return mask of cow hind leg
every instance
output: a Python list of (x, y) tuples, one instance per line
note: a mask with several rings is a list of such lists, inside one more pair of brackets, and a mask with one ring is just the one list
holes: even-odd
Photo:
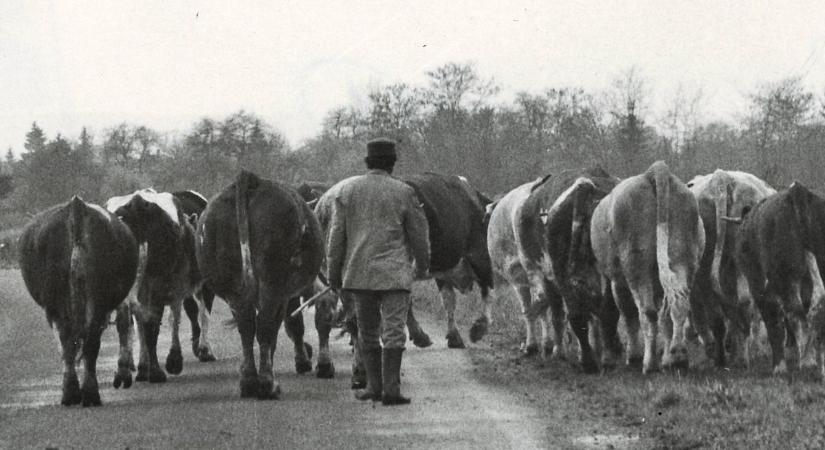
[[(200, 332), (198, 338), (196, 350), (196, 355), (200, 362), (212, 362), (216, 361), (216, 357), (214, 355), (208, 342), (210, 317), (208, 308), (206, 306), (206, 301), (204, 297), (204, 291), (202, 290), (196, 293), (194, 298), (198, 308), (197, 322), (199, 323)], [(194, 325), (193, 327), (193, 340), (194, 338)]]
[(529, 286), (519, 286), (514, 288), (521, 303), (522, 313), (525, 324), (526, 332), (525, 342), (522, 347), (522, 351), (524, 355), (530, 357), (538, 355), (540, 352), (539, 344), (536, 342), (538, 333), (539, 332), (537, 314), (531, 308), (532, 302), (530, 288)]
[(644, 349), (640, 337), (640, 312), (635, 302), (633, 294), (624, 281), (615, 280), (611, 282), (611, 289), (613, 297), (620, 313), (624, 320), (627, 335), (626, 356), (626, 364), (633, 366), (639, 366), (643, 364)]
[(83, 383), (81, 389), (82, 405), (85, 407), (92, 406), (100, 406), (101, 402), (98, 383), (96, 373), (96, 365), (100, 347), (101, 336), (107, 320), (107, 314), (97, 311), (93, 311), (90, 315), (92, 319), (89, 325), (86, 336), (83, 343), (84, 377)]
[(688, 284), (685, 272), (677, 272), (678, 286), (666, 293), (662, 303), (663, 314), (659, 318), (664, 325), (665, 351), (662, 360), (662, 366), (669, 369), (683, 370), (689, 368), (689, 363), (686, 336), (686, 327), (690, 310), (689, 305), (689, 292), (686, 288)]
[(659, 370), (657, 347), (658, 331), (658, 310), (655, 305), (654, 292), (653, 286), (648, 282), (643, 282), (629, 288), (637, 305), (639, 319), (643, 333), (644, 339), (644, 352), (642, 368), (643, 374), (648, 374)]
[(150, 360), (146, 336), (143, 308), (144, 307), (138, 306), (135, 312), (135, 319), (137, 326), (137, 331), (139, 350), (137, 373), (134, 381), (143, 382), (149, 381), (149, 376)]
[(183, 363), (182, 352), (179, 333), (180, 329), (181, 313), (182, 300), (175, 300), (170, 305), (172, 332), (172, 340), (169, 352), (166, 359), (165, 366), (167, 372), (174, 375), (177, 375), (181, 373), (183, 368)]
[(148, 362), (147, 366), (147, 378), (150, 383), (159, 383), (166, 382), (167, 378), (165, 373), (159, 364), (157, 356), (157, 345), (160, 328), (160, 324), (163, 313), (163, 304), (158, 305), (153, 305), (149, 308), (142, 308), (144, 312), (141, 316), (142, 327), (147, 355)]
[(316, 369), (316, 377), (328, 379), (334, 378), (335, 372), (335, 368), (330, 355), (329, 338), (332, 328), (335, 305), (337, 301), (334, 296), (328, 296), (331, 298), (322, 298), (317, 301), (315, 305), (315, 316), (314, 321), (319, 340), (318, 359)]
[(194, 356), (199, 357), (199, 341), (202, 330), (199, 323), (199, 317), (202, 307), (202, 302), (196, 301), (193, 296), (187, 296), (183, 302), (183, 309), (191, 325), (191, 337), (192, 351)]
[(481, 316), (475, 320), (469, 331), (470, 341), (474, 343), (479, 341), (488, 333), (489, 327), (492, 323), (492, 301), (490, 297), (491, 291), (489, 287), (485, 286), (481, 286), (481, 298), (483, 306), (483, 312)]
[(422, 329), (413, 312), (413, 308), (409, 308), (407, 316), (406, 323), (410, 339), (416, 347), (422, 348), (426, 348), (432, 345), (432, 341), (428, 334)]
[(440, 295), (447, 317), (447, 334), (446, 336), (448, 348), (455, 349), (464, 349), (465, 345), (461, 337), (455, 321), (456, 296), (454, 287), (448, 282), (437, 280)]
[(622, 351), (621, 342), (618, 333), (618, 324), (620, 313), (613, 296), (609, 281), (604, 280), (602, 284), (602, 297), (600, 301), (598, 316), (598, 323), (601, 329), (601, 333), (603, 345), (601, 353), (601, 365), (603, 370), (614, 369), (621, 355)]
[[(265, 285), (261, 283), (259, 287), (260, 297), (259, 304), (262, 305), (256, 317), (256, 335), (259, 347), (258, 389), (257, 397), (262, 400), (279, 398), (281, 393), (280, 385), (274, 380), (273, 357), (277, 344), (277, 336), (289, 299), (280, 297)], [(298, 352), (305, 351), (302, 340), (291, 336), (296, 347), (296, 363)], [(311, 370), (311, 363), (308, 369)]]
[[(294, 344), (294, 353), (295, 369), (297, 373), (302, 374), (312, 371), (311, 357), (312, 353), (312, 349), (310, 345), (304, 341), (305, 326), (303, 320), (303, 314), (300, 313), (293, 317), (287, 316), (285, 322), (285, 326), (287, 334)], [(299, 305), (300, 301), (300, 297), (294, 297), (289, 300), (288, 311), (294, 311)]]
[(116, 389), (121, 387), (128, 388), (132, 386), (132, 371), (134, 367), (132, 348), (132, 341), (134, 333), (134, 329), (132, 321), (131, 309), (128, 301), (123, 301), (116, 311), (116, 326), (119, 342), (119, 350), (118, 367), (114, 377), (113, 385)]
[(71, 327), (67, 324), (61, 322), (57, 322), (53, 325), (56, 327), (55, 331), (61, 348), (61, 352), (64, 366), (61, 404), (65, 406), (69, 406), (81, 403), (82, 399), (80, 388), (75, 365), (78, 348), (78, 344), (74, 338)]
[[(566, 329), (564, 302), (561, 293), (557, 290), (553, 284), (545, 280), (544, 283), (544, 292), (547, 297), (549, 305), (544, 335), (544, 347), (545, 353), (550, 352), (551, 357), (558, 359), (565, 359), (564, 348), (564, 336)], [(585, 330), (587, 330), (587, 317), (585, 314)]]
[(254, 344), (256, 332), (256, 313), (253, 301), (247, 301), (238, 309), (233, 308), (233, 314), (241, 340), (242, 348), (242, 360), (240, 368), (241, 375), (240, 386), (240, 394), (242, 398), (258, 397), (258, 378), (254, 352)]

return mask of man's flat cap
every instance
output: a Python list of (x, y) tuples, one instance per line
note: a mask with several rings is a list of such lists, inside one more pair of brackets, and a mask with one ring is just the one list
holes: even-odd
[(396, 142), (387, 138), (377, 138), (369, 141), (367, 144), (367, 157), (397, 157), (396, 150)]

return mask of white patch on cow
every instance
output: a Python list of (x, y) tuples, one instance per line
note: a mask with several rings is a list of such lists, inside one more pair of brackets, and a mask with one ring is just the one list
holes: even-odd
[(552, 260), (547, 252), (543, 252), (543, 253), (538, 262), (541, 270), (546, 278), (550, 279), (555, 279), (555, 276), (552, 264)]
[(576, 189), (583, 185), (590, 185), (595, 187), (595, 184), (589, 179), (585, 177), (578, 177), (573, 184), (564, 191), (559, 196), (554, 202), (547, 214), (548, 217), (552, 217), (561, 207), (564, 203)]
[(540, 209), (539, 213), (539, 217), (542, 223), (542, 224), (546, 225), (548, 221), (549, 215), (549, 210), (545, 209)]
[(98, 205), (94, 204), (87, 204), (87, 206), (101, 214), (107, 221), (111, 222), (111, 216), (108, 211), (105, 210), (105, 209)]
[(458, 178), (463, 182), (469, 184), (468, 179), (466, 177), (459, 175), (458, 174)]
[(208, 202), (208, 199), (207, 199), (201, 194), (200, 193), (193, 190), (186, 191), (196, 196), (201, 199), (205, 202)]
[(157, 193), (154, 189), (149, 188), (140, 190), (131, 194), (110, 198), (106, 204), (106, 209), (111, 212), (114, 213), (121, 207), (130, 202), (135, 196), (139, 196), (146, 201), (154, 204), (161, 208), (176, 225), (180, 225), (178, 214), (178, 210), (174, 202), (174, 196), (169, 192)]

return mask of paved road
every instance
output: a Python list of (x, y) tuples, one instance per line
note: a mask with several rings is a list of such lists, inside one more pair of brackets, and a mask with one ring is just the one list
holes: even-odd
[[(55, 341), (42, 312), (27, 295), (17, 271), (0, 271), (0, 448), (309, 448), (313, 449), (334, 448), (538, 448), (551, 446), (540, 412), (507, 390), (478, 383), (473, 377), (472, 363), (465, 352), (447, 349), (441, 338), (429, 350), (412, 348), (405, 353), (402, 391), (414, 398), (411, 406), (390, 408), (354, 400), (349, 388), (350, 356), (346, 338), (333, 342), (333, 358), (338, 367), (334, 380), (320, 380), (309, 374), (296, 375), (293, 368), (292, 345), (282, 330), (276, 355), (276, 376), (283, 390), (282, 400), (274, 401), (239, 399), (238, 378), (240, 344), (237, 332), (218, 325), (230, 315), (225, 304), (217, 300), (213, 314), (213, 350), (220, 361), (200, 364), (184, 347), (184, 372), (161, 385), (137, 384), (127, 390), (115, 390), (110, 383), (115, 370), (117, 346), (114, 326), (105, 331), (98, 368), (103, 406), (98, 408), (60, 407), (61, 365)], [(424, 319), (423, 324), (434, 338), (442, 336), (441, 325)], [(165, 321), (159, 346), (163, 359), (169, 342), (168, 327)], [(308, 340), (317, 348), (311, 319), (306, 317)], [(189, 329), (184, 325), (182, 340), (188, 343)]]

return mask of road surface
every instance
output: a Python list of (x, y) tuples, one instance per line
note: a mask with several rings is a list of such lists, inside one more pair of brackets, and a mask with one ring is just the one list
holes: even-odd
[[(236, 330), (224, 328), (220, 323), (230, 315), (225, 303), (216, 300), (210, 339), (218, 362), (200, 363), (190, 353), (188, 325), (181, 326), (184, 345), (184, 371), (164, 384), (135, 383), (132, 388), (115, 390), (110, 383), (116, 367), (117, 340), (114, 325), (105, 330), (98, 367), (103, 407), (91, 408), (59, 406), (62, 375), (57, 345), (43, 313), (27, 295), (18, 271), (0, 271), (0, 448), (283, 448), (287, 449), (410, 448), (515, 448), (519, 449), (580, 446), (562, 437), (548, 436), (548, 428), (541, 411), (503, 387), (482, 384), (473, 377), (473, 366), (466, 351), (447, 349), (442, 334), (442, 324), (423, 319), (423, 326), (432, 334), (436, 345), (427, 349), (410, 348), (404, 355), (402, 392), (414, 398), (411, 406), (387, 407), (355, 400), (349, 387), (350, 351), (346, 338), (332, 341), (332, 350), (337, 372), (333, 380), (320, 380), (312, 374), (298, 375), (294, 372), (292, 346), (282, 329), (276, 356), (276, 377), (283, 390), (281, 401), (263, 401), (239, 398), (240, 341)], [(169, 344), (169, 328), (166, 319), (162, 328), (159, 357), (163, 361)], [(308, 341), (317, 349), (317, 341), (310, 317), (305, 317)]]

